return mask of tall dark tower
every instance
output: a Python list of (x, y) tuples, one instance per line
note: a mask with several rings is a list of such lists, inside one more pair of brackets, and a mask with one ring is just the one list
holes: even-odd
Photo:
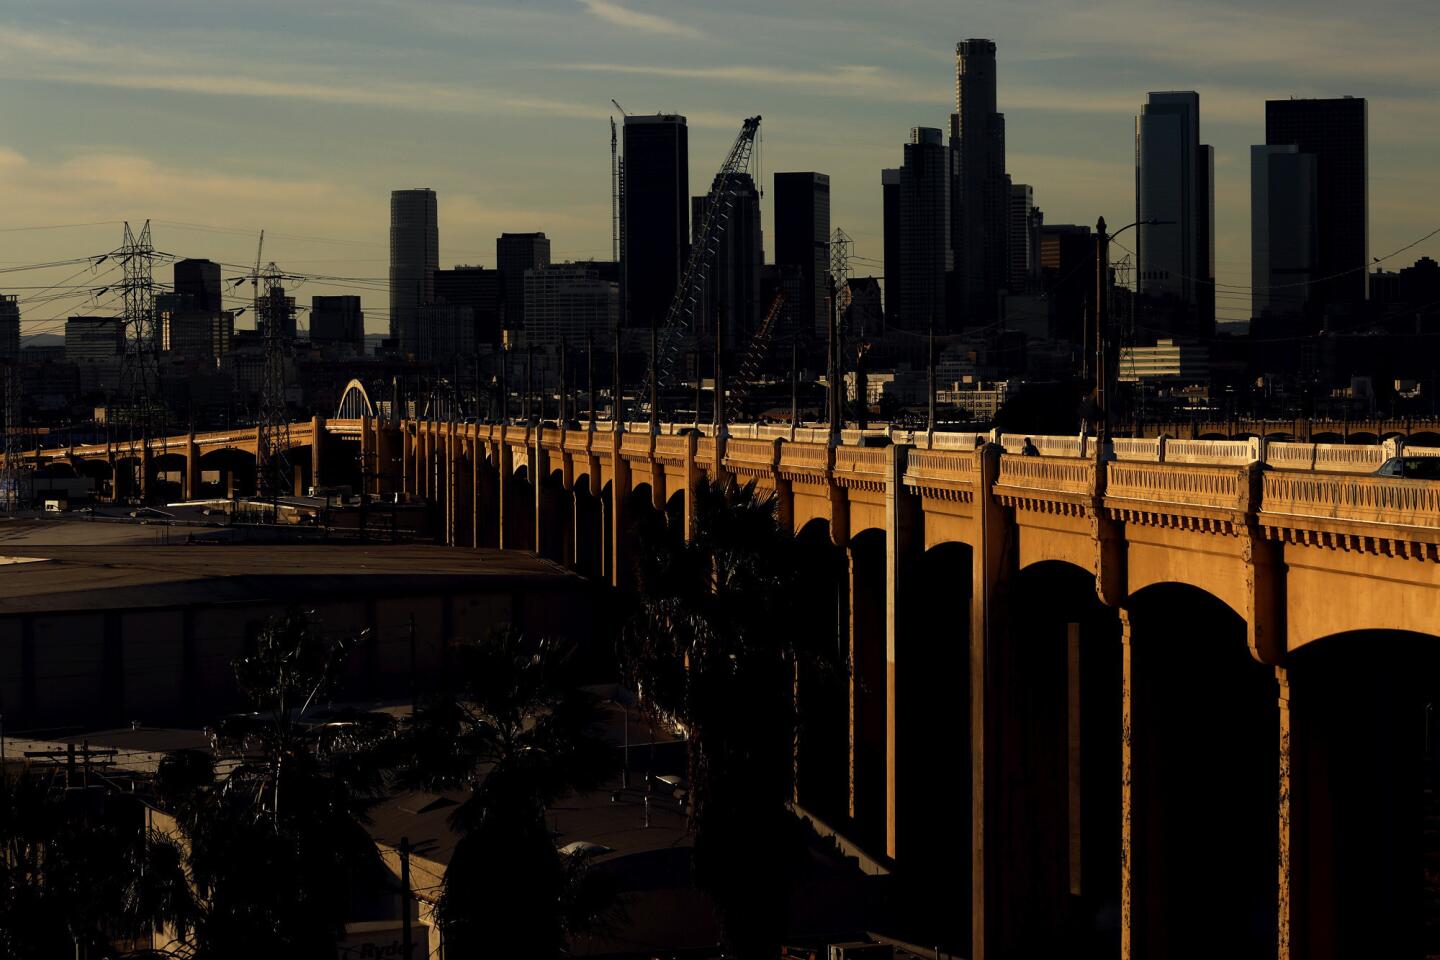
[(789, 267), (798, 269), (803, 281), (802, 302), (795, 304), (788, 314), (796, 319), (797, 328), (823, 338), (828, 328), (829, 319), (830, 215), (830, 184), (828, 175), (814, 172), (784, 172), (774, 174), (775, 262), (780, 268)]
[(890, 292), (890, 322), (903, 329), (926, 332), (933, 321), (937, 329), (944, 329), (947, 306), (947, 279), (955, 265), (951, 247), (950, 196), (953, 180), (953, 152), (944, 145), (942, 131), (937, 128), (915, 127), (904, 149), (904, 163), (898, 173), (899, 261), (898, 276), (887, 276), (887, 288)]
[[(182, 304), (185, 308), (210, 313), (221, 311), (221, 269), (219, 264), (206, 259), (184, 259), (174, 263), (174, 292), (182, 297)], [(183, 303), (187, 296), (190, 302)]]
[[(733, 196), (727, 228), (720, 238), (714, 268), (707, 278), (702, 303), (697, 306), (697, 329), (713, 336), (717, 317), (723, 316), (726, 349), (747, 340), (758, 325), (764, 305), (760, 300), (760, 277), (764, 259), (759, 192), (750, 174), (740, 173), (734, 176), (731, 186)], [(710, 200), (707, 195), (692, 198), (692, 222), (696, 233), (700, 230)]]
[(1157, 220), (1157, 224), (1142, 224), (1137, 227), (1138, 291), (1161, 310), (1160, 319), (1152, 319), (1151, 326), (1179, 336), (1209, 336), (1214, 331), (1213, 148), (1200, 143), (1200, 96), (1194, 91), (1151, 92), (1136, 119), (1136, 221)]
[(643, 116), (627, 116), (624, 121), (624, 183), (622, 272), (627, 325), (643, 327), (662, 322), (678, 286), (688, 252), (689, 235), (688, 130), (684, 115), (659, 114)]
[(419, 306), (433, 301), (433, 276), (439, 265), (436, 192), (429, 188), (392, 191), (391, 197), (390, 256), (390, 336), (398, 340), (401, 352), (415, 352), (419, 341)]
[(525, 233), (504, 233), (496, 240), (496, 262), (503, 288), (505, 327), (512, 329), (523, 327), (525, 314), (525, 275), (527, 270), (538, 269), (549, 266), (551, 262), (551, 244), (545, 233), (541, 232)]
[(887, 321), (897, 315), (903, 258), (901, 254), (902, 242), (900, 211), (900, 195), (901, 173), (899, 169), (888, 168), (881, 170), (883, 223), (884, 292), (884, 308)]
[(1362, 302), (1368, 295), (1368, 166), (1367, 101), (1363, 98), (1267, 100), (1266, 104), (1266, 146), (1292, 145), (1315, 158), (1315, 188), (1316, 274), (1324, 280), (1311, 286), (1310, 305), (1317, 308)]
[(987, 39), (969, 39), (956, 44), (956, 111), (951, 117), (951, 145), (956, 165), (951, 196), (951, 227), (955, 264), (953, 320), (965, 326), (991, 322), (998, 313), (999, 291), (1004, 287), (1009, 265), (1008, 253), (1010, 182), (1006, 172), (1004, 115), (997, 112), (996, 43)]

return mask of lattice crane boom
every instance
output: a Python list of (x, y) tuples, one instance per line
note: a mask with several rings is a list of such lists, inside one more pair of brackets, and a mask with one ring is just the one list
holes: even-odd
[(674, 297), (659, 330), (656, 356), (652, 368), (657, 388), (667, 382), (678, 358), (684, 336), (692, 325), (696, 305), (700, 302), (705, 284), (716, 260), (719, 242), (728, 225), (736, 190), (736, 176), (748, 170), (761, 120), (760, 115), (744, 119), (742, 127), (712, 183), (704, 214)]
[(738, 419), (742, 412), (741, 407), (751, 388), (758, 379), (759, 369), (770, 344), (775, 323), (784, 305), (785, 295), (783, 290), (779, 290), (751, 340), (740, 366), (737, 378), (730, 388), (730, 401), (731, 419)]

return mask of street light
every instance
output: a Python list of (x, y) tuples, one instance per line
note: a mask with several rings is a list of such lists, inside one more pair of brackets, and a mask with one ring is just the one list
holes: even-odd
[(1095, 378), (1096, 432), (1096, 460), (1101, 459), (1104, 446), (1110, 441), (1110, 416), (1108, 391), (1109, 369), (1106, 333), (1109, 280), (1108, 243), (1130, 228), (1142, 225), (1172, 225), (1177, 221), (1166, 221), (1153, 218), (1139, 219), (1120, 228), (1113, 233), (1108, 233), (1103, 215), (1096, 223), (1096, 281), (1095, 318)]

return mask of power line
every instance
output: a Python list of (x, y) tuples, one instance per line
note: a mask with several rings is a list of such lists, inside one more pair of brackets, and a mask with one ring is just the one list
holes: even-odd
[[(1367, 264), (1309, 280), (1283, 284), (1258, 285), (1248, 285), (1221, 283), (1213, 279), (1199, 278), (1173, 272), (1174, 277), (1191, 282), (1209, 285), (1217, 288), (1243, 294), (1248, 292), (1290, 289), (1321, 284), (1332, 280), (1362, 272), (1369, 272), (1370, 268), (1393, 258), (1414, 248), (1440, 234), (1440, 226), (1410, 243), (1379, 257), (1375, 257)], [(1116, 245), (1134, 255), (1133, 251), (1116, 242)]]

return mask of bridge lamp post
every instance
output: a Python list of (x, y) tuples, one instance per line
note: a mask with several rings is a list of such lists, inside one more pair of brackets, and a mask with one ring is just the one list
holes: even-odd
[(1109, 368), (1106, 329), (1108, 321), (1109, 266), (1108, 257), (1109, 242), (1135, 226), (1173, 225), (1177, 221), (1166, 221), (1153, 218), (1140, 219), (1126, 225), (1111, 233), (1107, 232), (1107, 225), (1102, 215), (1096, 223), (1096, 288), (1095, 311), (1095, 396), (1097, 427), (1096, 432), (1096, 460), (1100, 460), (1104, 446), (1110, 441)]

